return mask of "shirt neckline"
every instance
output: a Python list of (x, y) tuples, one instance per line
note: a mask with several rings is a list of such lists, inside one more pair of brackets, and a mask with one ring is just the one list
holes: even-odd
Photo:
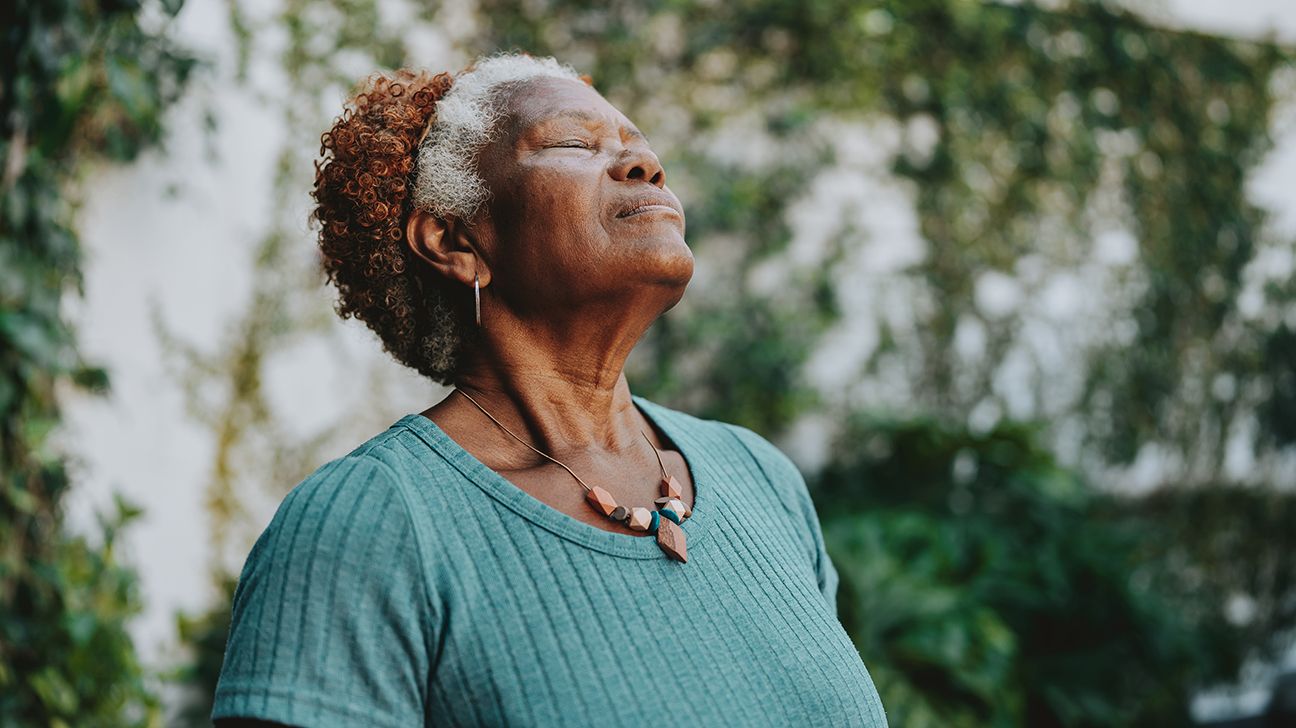
[[(401, 417), (395, 424), (407, 427), (487, 494), (515, 513), (556, 535), (585, 547), (615, 556), (638, 559), (667, 558), (654, 536), (637, 536), (607, 531), (581, 521), (539, 500), (487, 466), (461, 446), (433, 421), (419, 413), (410, 413)], [(682, 456), (694, 485), (694, 503), (691, 516), (681, 524), (690, 550), (705, 539), (711, 520), (711, 488), (703, 454), (661, 406), (637, 395), (632, 395), (632, 402)]]

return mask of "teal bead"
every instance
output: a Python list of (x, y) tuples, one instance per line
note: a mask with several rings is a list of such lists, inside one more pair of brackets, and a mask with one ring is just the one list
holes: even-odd
[(677, 524), (681, 524), (682, 520), (678, 514), (673, 510), (669, 508), (660, 508), (658, 511), (662, 516), (668, 518)]
[(651, 511), (651, 522), (646, 532), (655, 534), (658, 531), (660, 523), (660, 518), (657, 511)]

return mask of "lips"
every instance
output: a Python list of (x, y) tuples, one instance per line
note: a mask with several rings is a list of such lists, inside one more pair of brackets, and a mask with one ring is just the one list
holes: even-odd
[(651, 196), (635, 200), (616, 214), (617, 219), (652, 211), (668, 211), (680, 215), (678, 208), (667, 198), (660, 196)]

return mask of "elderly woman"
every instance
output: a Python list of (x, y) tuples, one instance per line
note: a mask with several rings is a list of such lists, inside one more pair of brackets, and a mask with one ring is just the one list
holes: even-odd
[(454, 390), (439, 403), (399, 420), (343, 457), (325, 463), (290, 492), (250, 553), (239, 581), (213, 715), (219, 724), (325, 726), (685, 724), (886, 726), (879, 698), (857, 650), (836, 617), (837, 573), (826, 552), (814, 507), (795, 465), (769, 442), (748, 429), (672, 410), (631, 393), (622, 369), (629, 353), (654, 320), (680, 300), (694, 270), (682, 208), (644, 134), (576, 72), (552, 59), (505, 54), (480, 60), (454, 76), (403, 72), (371, 79), (324, 137), (314, 192), (324, 265), (340, 293), (338, 312), (365, 320), (396, 359)]

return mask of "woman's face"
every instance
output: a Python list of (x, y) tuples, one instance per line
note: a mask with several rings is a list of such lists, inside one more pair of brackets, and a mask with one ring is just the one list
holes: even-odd
[(591, 87), (579, 81), (545, 78), (532, 80), (507, 93), (499, 133), (480, 156), (480, 169), (491, 193), (483, 237), (496, 295), (512, 302), (514, 311), (529, 314), (559, 313), (597, 304), (656, 306), (653, 317), (677, 303), (693, 272), (693, 257), (684, 239), (685, 225), (682, 205), (665, 183), (665, 173), (647, 141), (634, 124)]

